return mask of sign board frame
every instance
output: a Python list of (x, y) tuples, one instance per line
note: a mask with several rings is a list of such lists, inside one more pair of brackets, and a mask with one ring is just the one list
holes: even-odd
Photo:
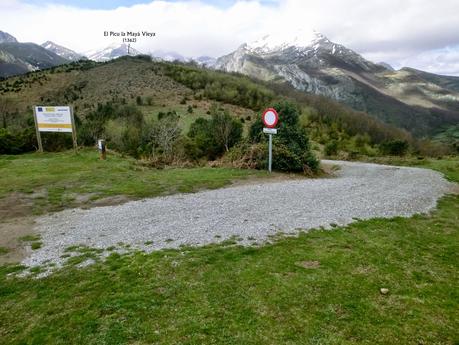
[[(75, 122), (73, 110), (73, 106), (33, 106), (33, 111), (35, 126), (39, 152), (43, 153), (43, 146), (41, 136), (41, 132), (57, 132), (66, 133), (71, 132), (72, 136), (73, 149), (76, 153), (77, 147), (77, 139)], [(39, 122), (39, 117), (37, 113), (42, 111), (42, 109), (48, 110), (52, 115), (53, 113), (58, 114), (54, 117), (64, 116), (67, 109), (70, 121), (70, 123), (59, 123), (56, 121), (43, 122)], [(54, 110), (57, 108), (61, 108), (60, 114)], [(44, 130), (40, 130), (40, 125), (43, 125)], [(70, 131), (68, 129), (69, 124), (70, 126)], [(47, 125), (50, 127), (45, 127)]]

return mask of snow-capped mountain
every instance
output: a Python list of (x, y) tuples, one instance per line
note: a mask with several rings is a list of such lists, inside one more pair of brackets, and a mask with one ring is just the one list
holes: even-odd
[(214, 67), (217, 60), (216, 58), (208, 56), (199, 56), (201, 57), (194, 58), (193, 61), (195, 61), (198, 65), (209, 68), (213, 68)]
[(341, 45), (332, 42), (325, 36), (315, 31), (309, 32), (300, 32), (296, 35), (289, 36), (275, 35), (268, 35), (254, 42), (241, 45), (235, 52), (217, 59), (214, 68), (230, 72), (238, 72), (269, 81), (281, 79), (290, 83), (297, 89), (334, 98), (339, 101), (357, 102), (353, 93), (355, 89), (348, 72), (355, 74), (376, 73), (387, 71), (385, 67), (372, 63), (353, 51)]
[(128, 55), (131, 56), (141, 55), (142, 54), (131, 46), (128, 47), (128, 45), (123, 43), (119, 44), (114, 43), (107, 47), (101, 50), (95, 50), (86, 52), (85, 55), (88, 59), (100, 62), (102, 62)]
[[(275, 68), (280, 69), (277, 74), (288, 74), (288, 71), (282, 68), (281, 65), (291, 66), (301, 64), (303, 68), (313, 69), (322, 68), (332, 68), (341, 63), (358, 70), (375, 72), (386, 70), (383, 66), (377, 65), (365, 59), (361, 56), (353, 51), (339, 44), (333, 43), (326, 37), (320, 33), (314, 31), (305, 33), (302, 32), (296, 35), (287, 37), (280, 35), (266, 35), (261, 39), (251, 43), (246, 43), (240, 46), (235, 52), (217, 59), (215, 68), (233, 72), (243, 72), (248, 69), (253, 62), (254, 58), (262, 59), (271, 64), (275, 64)], [(307, 85), (303, 85), (306, 89)]]
[[(255, 42), (242, 44), (237, 50), (216, 60), (214, 68), (229, 72), (237, 72), (268, 81), (289, 83), (298, 90), (329, 97), (346, 104), (356, 109), (368, 112), (383, 120), (394, 124), (409, 123), (415, 124), (422, 117), (426, 122), (425, 128), (430, 127), (429, 123), (446, 117), (459, 119), (455, 105), (459, 100), (459, 91), (446, 85), (456, 85), (452, 83), (435, 83), (408, 69), (396, 71), (383, 64), (376, 64), (367, 60), (354, 51), (331, 41), (318, 31), (302, 32), (288, 36), (278, 34), (265, 36)], [(406, 129), (411, 130), (410, 125), (406, 125)], [(403, 117), (405, 121), (399, 121)]]
[(153, 52), (150, 55), (157, 60), (164, 61), (172, 62), (175, 61), (185, 62), (189, 62), (191, 59), (184, 56), (174, 51), (169, 51), (157, 50)]
[(84, 57), (72, 50), (57, 44), (51, 41), (46, 41), (46, 42), (41, 45), (41, 46), (66, 59), (72, 61), (76, 61)]
[(395, 71), (395, 70), (389, 63), (383, 62), (379, 62), (378, 64), (382, 66), (391, 71)]
[(178, 62), (186, 63), (193, 62), (203, 67), (207, 67), (209, 68), (213, 67), (217, 59), (209, 56), (201, 56), (193, 58), (181, 55), (181, 54), (174, 51), (167, 51), (157, 50), (150, 54), (155, 61)]
[(6, 77), (25, 73), (41, 69), (55, 66), (69, 62), (69, 61), (46, 49), (34, 43), (25, 43), (19, 42), (11, 35), (5, 32), (0, 32), (0, 77)]

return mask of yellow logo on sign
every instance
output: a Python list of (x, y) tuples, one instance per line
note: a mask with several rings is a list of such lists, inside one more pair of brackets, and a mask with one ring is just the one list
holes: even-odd
[(55, 110), (55, 108), (53, 107), (46, 107), (45, 110), (47, 112), (54, 112)]

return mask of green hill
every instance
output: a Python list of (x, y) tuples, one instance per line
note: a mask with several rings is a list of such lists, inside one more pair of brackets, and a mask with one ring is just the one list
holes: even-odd
[(104, 105), (116, 106), (133, 105), (138, 108), (147, 121), (155, 121), (161, 113), (174, 113), (178, 115), (180, 125), (184, 133), (198, 117), (209, 117), (212, 106), (227, 111), (232, 117), (243, 123), (245, 133), (263, 108), (271, 105), (275, 102), (286, 99), (297, 104), (302, 111), (301, 122), (308, 130), (319, 151), (331, 142), (335, 142), (338, 148), (330, 152), (357, 152), (368, 154), (374, 152), (373, 148), (385, 142), (396, 141), (407, 141), (415, 150), (419, 150), (419, 144), (408, 132), (386, 124), (362, 112), (358, 112), (324, 97), (299, 92), (286, 84), (262, 82), (243, 75), (214, 71), (191, 65), (150, 61), (149, 57), (125, 57), (105, 63), (97, 63), (90, 61), (81, 61), (6, 79), (0, 82), (0, 92), (2, 99), (0, 107), (0, 125), (12, 131), (32, 125), (32, 105), (69, 104), (73, 105), (80, 125), (85, 123), (90, 115), (94, 118), (94, 114)]

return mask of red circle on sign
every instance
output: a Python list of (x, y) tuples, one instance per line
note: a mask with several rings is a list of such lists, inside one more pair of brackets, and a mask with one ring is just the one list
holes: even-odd
[(262, 116), (263, 124), (264, 122), (265, 127), (269, 128), (273, 128), (277, 125), (279, 118), (277, 111), (273, 108), (269, 108), (265, 110)]

